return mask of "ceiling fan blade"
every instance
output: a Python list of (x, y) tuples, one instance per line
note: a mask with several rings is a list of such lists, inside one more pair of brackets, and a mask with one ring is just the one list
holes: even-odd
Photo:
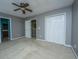
[(22, 12), (24, 15), (26, 13), (23, 9)]
[(27, 3), (25, 3), (24, 6), (26, 6), (26, 7), (30, 5)]
[(17, 11), (21, 9), (19, 7), (18, 9), (14, 9), (14, 11)]
[(30, 12), (32, 12), (32, 10), (27, 8), (24, 9)]
[(21, 6), (15, 3), (11, 3), (14, 5), (19, 7)]

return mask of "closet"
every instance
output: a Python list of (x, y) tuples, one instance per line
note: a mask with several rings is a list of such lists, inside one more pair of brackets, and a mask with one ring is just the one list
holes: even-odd
[(1, 27), (0, 25), (1, 31), (1, 41), (4, 42), (10, 40), (10, 33), (9, 35), (10, 31), (10, 26), (9, 19), (1, 18), (0, 19), (0, 23)]

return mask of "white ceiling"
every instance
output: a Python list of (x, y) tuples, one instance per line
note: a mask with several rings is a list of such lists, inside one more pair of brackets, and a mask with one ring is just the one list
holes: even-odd
[[(23, 18), (36, 15), (46, 12), (56, 9), (68, 6), (72, 4), (73, 2), (73, 0), (0, 0), (0, 12), (6, 13), (9, 14), (16, 16), (22, 17)], [(15, 12), (13, 10), (17, 8), (16, 6), (12, 5), (13, 2), (19, 4), (17, 3), (24, 2), (28, 2), (30, 5), (30, 7), (27, 7), (33, 10), (33, 12), (31, 13), (27, 11), (25, 15), (21, 13), (23, 12), (19, 11)]]

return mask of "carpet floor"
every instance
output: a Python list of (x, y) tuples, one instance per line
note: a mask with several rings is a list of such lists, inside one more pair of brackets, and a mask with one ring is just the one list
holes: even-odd
[(63, 46), (64, 45), (61, 45), (53, 43), (46, 42), (32, 39), (22, 38), (23, 39), (19, 39), (11, 41), (10, 41), (3, 43), (0, 44), (0, 59), (76, 59), (71, 49), (71, 48)]

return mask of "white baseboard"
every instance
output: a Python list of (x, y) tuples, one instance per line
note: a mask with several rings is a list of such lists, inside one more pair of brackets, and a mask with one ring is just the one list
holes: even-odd
[(22, 37), (13, 38), (13, 40), (24, 38), (26, 36), (20, 36)]
[(73, 47), (70, 45), (65, 44), (64, 46), (69, 47)]
[(77, 59), (78, 59), (78, 57), (73, 48), (72, 46), (71, 48), (76, 58)]
[[(67, 47), (73, 47), (70, 45), (65, 44), (61, 44), (59, 45), (63, 45)], [(41, 39), (37, 39), (37, 40), (49, 42), (50, 41), (48, 41)], [(58, 44), (57, 42), (56, 44)], [(53, 43), (53, 42), (52, 41), (52, 43)], [(54, 43), (55, 43), (55, 42), (54, 41)]]

